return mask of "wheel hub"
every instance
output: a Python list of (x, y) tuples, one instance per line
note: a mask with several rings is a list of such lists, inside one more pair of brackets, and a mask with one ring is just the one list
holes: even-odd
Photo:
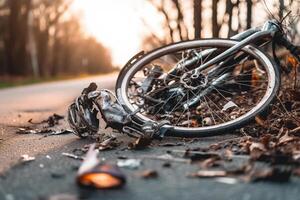
[(181, 78), (180, 81), (183, 85), (184, 88), (189, 89), (196, 90), (200, 88), (204, 88), (206, 87), (208, 83), (208, 79), (207, 76), (201, 73), (197, 73), (187, 72), (189, 73), (185, 73)]

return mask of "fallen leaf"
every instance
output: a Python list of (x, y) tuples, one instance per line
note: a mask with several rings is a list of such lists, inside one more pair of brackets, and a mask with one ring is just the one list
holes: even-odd
[(48, 117), (48, 119), (44, 120), (43, 120), (40, 122), (33, 122), (33, 119), (29, 119), (28, 122), (32, 124), (39, 124), (48, 123), (48, 126), (51, 127), (55, 126), (55, 125), (59, 124), (59, 120), (65, 119), (64, 118), (64, 116), (56, 114), (55, 112), (54, 114)]
[(158, 172), (154, 170), (146, 170), (141, 173), (140, 174), (141, 177), (147, 179), (153, 178), (157, 178), (158, 176)]
[(257, 169), (252, 171), (248, 176), (248, 180), (252, 181), (250, 182), (265, 181), (281, 182), (285, 182), (289, 181), (292, 173), (290, 172), (292, 172), (290, 168), (285, 168), (273, 167), (269, 167), (271, 168), (261, 169)]
[(31, 156), (27, 155), (29, 154), (25, 154), (21, 156), (21, 161), (24, 162), (28, 162), (36, 160), (35, 159), (35, 157)]
[(143, 136), (145, 137), (140, 137), (136, 140), (135, 141), (128, 144), (128, 149), (132, 149), (139, 150), (144, 149), (150, 145), (152, 141), (152, 138), (148, 136)]
[(101, 150), (100, 151), (113, 149), (119, 146), (122, 142), (119, 142), (115, 136), (109, 136), (108, 138), (104, 139), (101, 143), (97, 144), (97, 149)]
[(263, 127), (266, 127), (266, 123), (265, 120), (264, 120), (260, 117), (259, 116), (255, 116), (255, 120), (257, 124)]
[(287, 132), (281, 137), (280, 137), (278, 142), (277, 145), (281, 145), (295, 140), (298, 139), (293, 136), (290, 136), (288, 132)]
[(254, 142), (249, 146), (250, 153), (250, 157), (255, 160), (259, 158), (265, 151), (266, 153), (266, 149), (262, 143)]
[(293, 175), (298, 176), (300, 176), (300, 168), (299, 167), (293, 170)]
[(215, 167), (220, 165), (220, 159), (213, 158), (210, 158), (206, 159), (204, 161), (200, 162), (200, 166), (203, 168), (207, 169), (208, 168)]
[(192, 162), (204, 160), (209, 159), (209, 158), (220, 159), (220, 155), (218, 153), (208, 152), (194, 151), (186, 150), (184, 154), (184, 157), (187, 158), (191, 159)]
[(227, 111), (227, 110), (235, 107), (239, 107), (232, 101), (227, 102), (224, 106), (223, 105), (222, 111)]
[(299, 136), (300, 132), (300, 126), (296, 128), (295, 128), (290, 131), (291, 134), (293, 134), (297, 135), (298, 134)]

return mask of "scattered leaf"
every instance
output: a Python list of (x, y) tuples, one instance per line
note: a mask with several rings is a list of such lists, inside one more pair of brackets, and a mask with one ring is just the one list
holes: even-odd
[(252, 182), (263, 181), (283, 182), (286, 182), (290, 180), (291, 174), (291, 169), (287, 168), (271, 167), (273, 168), (260, 169), (252, 171), (247, 178), (249, 180)]
[(233, 101), (229, 101), (223, 106), (222, 111), (226, 111), (232, 108), (237, 107), (238, 107)]
[(220, 155), (217, 153), (208, 152), (194, 151), (186, 150), (184, 154), (184, 157), (187, 158), (191, 159), (192, 162), (204, 160), (211, 158), (216, 159), (220, 159)]
[(108, 138), (104, 139), (101, 143), (97, 144), (97, 149), (101, 150), (100, 151), (113, 149), (117, 147), (122, 143), (120, 142), (119, 142), (115, 136), (109, 136)]
[(29, 154), (25, 154), (21, 156), (21, 161), (24, 162), (28, 162), (36, 160), (35, 159), (35, 157), (31, 156), (27, 155)]
[(132, 149), (139, 150), (144, 149), (150, 145), (152, 141), (152, 138), (149, 136), (143, 136), (145, 137), (140, 137), (136, 140), (133, 142), (128, 144), (128, 149)]
[(259, 116), (255, 116), (255, 120), (257, 124), (263, 127), (266, 127), (266, 123), (265, 120), (264, 120)]
[(300, 168), (299, 167), (293, 170), (293, 175), (298, 176), (300, 177)]
[(293, 136), (290, 136), (288, 132), (287, 132), (281, 137), (280, 137), (278, 142), (277, 145), (281, 145), (295, 140), (297, 139)]
[(40, 122), (33, 122), (33, 119), (29, 119), (28, 122), (32, 124), (40, 124), (47, 123), (49, 127), (52, 127), (58, 124), (59, 124), (59, 120), (65, 119), (64, 118), (64, 116), (56, 114), (55, 112), (54, 114), (48, 117), (48, 119), (44, 120), (43, 120)]
[(255, 160), (259, 158), (266, 150), (266, 149), (262, 143), (254, 142), (250, 145), (249, 149), (250, 151), (250, 157)]
[(154, 170), (146, 170), (141, 173), (140, 174), (141, 177), (147, 179), (153, 178), (157, 178), (158, 176), (158, 172)]

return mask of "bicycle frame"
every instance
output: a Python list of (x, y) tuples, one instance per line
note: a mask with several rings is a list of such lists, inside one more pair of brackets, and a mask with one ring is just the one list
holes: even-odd
[(259, 42), (263, 39), (269, 38), (273, 38), (278, 31), (280, 30), (280, 26), (275, 22), (271, 20), (270, 20), (266, 22), (262, 28), (254, 28), (246, 30), (246, 31), (236, 35), (231, 38), (232, 39), (241, 41), (239, 43), (233, 46), (217, 56), (206, 63), (192, 70), (193, 71), (193, 75), (198, 76), (201, 72), (201, 71), (206, 69), (211, 66), (222, 61), (223, 60), (227, 57), (235, 53), (247, 45)]

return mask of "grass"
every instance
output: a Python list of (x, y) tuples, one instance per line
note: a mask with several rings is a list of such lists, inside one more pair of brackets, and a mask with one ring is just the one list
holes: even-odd
[(19, 79), (19, 77), (16, 81), (16, 79), (8, 80), (0, 80), (0, 89), (12, 87), (24, 85), (35, 84), (33, 83), (38, 83), (43, 82), (48, 80), (40, 79), (29, 78)]

